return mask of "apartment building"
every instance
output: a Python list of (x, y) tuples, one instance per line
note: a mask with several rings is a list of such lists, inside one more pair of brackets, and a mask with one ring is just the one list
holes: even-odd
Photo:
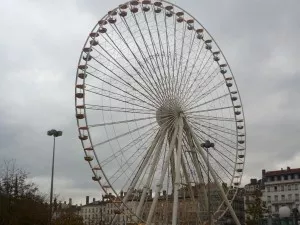
[(279, 208), (283, 206), (287, 206), (291, 209), (298, 208), (300, 203), (299, 199), (300, 191), (300, 168), (293, 169), (289, 167), (285, 168), (287, 169), (283, 169), (274, 171), (270, 171), (262, 170), (262, 180), (264, 187), (263, 195), (263, 199), (266, 203), (269, 213), (275, 216), (278, 215)]

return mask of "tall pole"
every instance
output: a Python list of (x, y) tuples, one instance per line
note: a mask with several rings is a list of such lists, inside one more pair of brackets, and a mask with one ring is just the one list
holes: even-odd
[(53, 211), (52, 207), (53, 191), (53, 186), (54, 172), (54, 168), (55, 152), (55, 143), (56, 137), (62, 136), (62, 131), (58, 131), (53, 129), (51, 131), (50, 129), (47, 133), (48, 136), (52, 136), (54, 137), (53, 148), (52, 166), (51, 180), (50, 197), (50, 204), (49, 221), (49, 225), (51, 225), (52, 221), (52, 217)]
[(211, 201), (210, 186), (210, 170), (209, 157), (208, 148), (206, 148), (207, 152), (207, 162), (208, 178), (208, 183), (207, 181), (208, 185), (208, 224), (211, 225)]
[(54, 168), (55, 152), (55, 136), (54, 134), (53, 150), (52, 165), (51, 181), (50, 196), (50, 213), (49, 224), (53, 223), (52, 222), (52, 211), (53, 213), (52, 207), (53, 191), (53, 184), (54, 172)]

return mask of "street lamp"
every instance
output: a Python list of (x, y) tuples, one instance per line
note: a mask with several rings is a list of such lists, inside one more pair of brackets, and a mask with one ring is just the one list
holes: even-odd
[(207, 153), (207, 168), (208, 174), (207, 172), (208, 176), (207, 179), (209, 180), (207, 181), (208, 187), (208, 224), (210, 225), (212, 224), (211, 218), (212, 220), (211, 215), (211, 205), (210, 196), (211, 198), (210, 189), (210, 174), (209, 176), (210, 171), (209, 156), (208, 149), (210, 148), (214, 148), (214, 143), (212, 143), (208, 140), (206, 140), (205, 143), (203, 143), (202, 142), (201, 147), (206, 149)]
[(49, 224), (51, 224), (52, 216), (52, 206), (53, 190), (53, 183), (54, 171), (54, 167), (55, 151), (55, 138), (61, 136), (62, 136), (62, 131), (58, 131), (54, 129), (50, 130), (47, 133), (48, 136), (53, 136), (54, 138), (53, 149), (52, 166), (51, 182), (50, 197), (50, 211), (49, 220)]

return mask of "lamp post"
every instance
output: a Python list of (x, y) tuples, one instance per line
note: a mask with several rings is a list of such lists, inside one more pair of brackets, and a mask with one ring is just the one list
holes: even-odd
[(48, 136), (52, 136), (54, 137), (53, 148), (52, 166), (51, 180), (50, 197), (50, 209), (49, 220), (49, 224), (51, 224), (52, 218), (52, 206), (53, 190), (53, 183), (54, 171), (54, 167), (55, 151), (55, 141), (56, 137), (62, 136), (62, 131), (58, 131), (54, 129), (50, 130), (47, 133)]
[(204, 144), (203, 142), (201, 145), (201, 147), (206, 149), (207, 153), (207, 172), (208, 170), (207, 174), (208, 178), (207, 176), (208, 181), (207, 179), (208, 189), (208, 225), (211, 225), (211, 218), (212, 220), (211, 215), (211, 201), (210, 197), (211, 199), (210, 188), (210, 172), (209, 155), (208, 150), (211, 146), (212, 148), (214, 147), (214, 143), (212, 143), (208, 140), (206, 140)]

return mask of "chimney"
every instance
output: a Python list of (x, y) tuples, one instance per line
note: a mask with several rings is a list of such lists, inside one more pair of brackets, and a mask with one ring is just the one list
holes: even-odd
[(123, 191), (121, 191), (120, 194), (121, 197), (123, 197)]
[(287, 171), (290, 171), (290, 167), (287, 167)]
[(163, 196), (166, 196), (166, 190), (163, 190)]
[(250, 179), (250, 184), (255, 185), (253, 184), (257, 184), (257, 179)]
[(89, 204), (89, 196), (86, 196), (86, 205)]
[(65, 206), (66, 205), (66, 201), (64, 201)]
[(93, 198), (93, 202), (95, 202), (95, 198)]
[(71, 207), (72, 203), (72, 198), (69, 198), (69, 204)]
[(151, 198), (152, 196), (152, 189), (150, 189), (150, 194), (149, 192)]

